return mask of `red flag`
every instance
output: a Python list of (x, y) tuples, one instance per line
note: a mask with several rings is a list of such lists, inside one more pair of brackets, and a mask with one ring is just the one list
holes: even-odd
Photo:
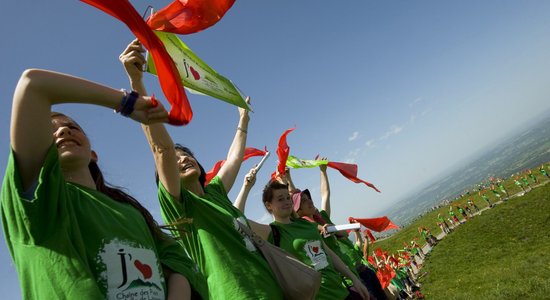
[[(246, 161), (248, 158), (256, 156), (263, 156), (267, 153), (267, 148), (263, 148), (266, 150), (262, 150), (251, 147), (246, 147), (245, 150), (244, 154), (243, 161)], [(207, 172), (206, 177), (206, 185), (215, 177), (225, 162), (225, 160), (222, 160), (217, 162), (211, 170)]]
[(388, 265), (384, 265), (383, 267), (378, 268), (376, 274), (378, 278), (383, 289), (387, 288), (389, 285), (392, 279), (396, 276), (396, 272)]
[(381, 248), (376, 248), (374, 252), (375, 256), (377, 256), (379, 258), (383, 258), (383, 252)]
[(327, 166), (337, 170), (345, 177), (352, 181), (356, 183), (363, 183), (372, 188), (378, 192), (380, 192), (373, 184), (358, 178), (357, 177), (358, 168), (356, 164), (350, 164), (338, 162), (328, 162)]
[(205, 29), (217, 23), (231, 7), (234, 4), (235, 0), (176, 0), (152, 15), (147, 21), (150, 28), (156, 30), (178, 34), (188, 34), (197, 32)]
[[(287, 135), (291, 132), (296, 129), (294, 126), (293, 128), (287, 129), (281, 136), (279, 140), (278, 147), (276, 152), (278, 157), (278, 163), (277, 170), (280, 175), (284, 175), (285, 173), (286, 162), (288, 158), (290, 150), (290, 149), (287, 143)], [(277, 173), (272, 173), (273, 180), (276, 174)]]
[(192, 111), (182, 85), (180, 76), (174, 63), (164, 47), (162, 43), (145, 22), (128, 0), (80, 0), (101, 10), (125, 23), (134, 34), (151, 54), (155, 63), (160, 84), (165, 96), (172, 106), (169, 113), (169, 122), (173, 125), (184, 125), (189, 123), (192, 118)]
[(374, 218), (356, 218), (350, 217), (349, 220), (351, 221), (353, 220), (358, 222), (362, 225), (374, 231), (378, 232), (400, 228), (392, 222), (387, 216), (382, 216), (384, 217)]

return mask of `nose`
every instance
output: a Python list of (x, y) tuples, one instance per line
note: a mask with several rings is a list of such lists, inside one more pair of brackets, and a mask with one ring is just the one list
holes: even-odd
[(181, 164), (182, 164), (188, 161), (189, 160), (187, 156), (185, 155), (180, 155), (178, 158), (178, 163)]
[(61, 137), (65, 135), (72, 135), (71, 129), (67, 126), (61, 126), (55, 130), (54, 135), (56, 137)]

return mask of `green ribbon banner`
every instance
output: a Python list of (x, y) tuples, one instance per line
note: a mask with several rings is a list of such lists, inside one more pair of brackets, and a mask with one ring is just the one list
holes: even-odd
[[(173, 60), (177, 68), (185, 88), (196, 94), (208, 95), (239, 107), (249, 110), (251, 109), (246, 103), (244, 98), (231, 81), (219, 74), (204, 62), (189, 49), (175, 34), (158, 31), (154, 31), (155, 33), (163, 43), (167, 51)], [(155, 66), (152, 57), (148, 53), (146, 71), (152, 74), (157, 75)]]
[(312, 168), (317, 167), (321, 165), (326, 165), (330, 161), (326, 160), (303, 160), (291, 155), (289, 155), (286, 162), (286, 166), (296, 169), (301, 168)]

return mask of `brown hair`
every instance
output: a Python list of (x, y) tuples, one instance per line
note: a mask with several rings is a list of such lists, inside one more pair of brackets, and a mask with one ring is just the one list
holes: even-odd
[(139, 203), (140, 202), (127, 193), (123, 191), (120, 187), (116, 187), (111, 185), (105, 181), (103, 175), (96, 162), (90, 161), (88, 167), (95, 183), (97, 190), (102, 193), (106, 195), (117, 202), (126, 203), (132, 206), (140, 212), (145, 220), (150, 231), (154, 237), (160, 239), (166, 237), (166, 234), (160, 230), (158, 223), (154, 219), (148, 210)]
[[(276, 190), (283, 189), (287, 190), (288, 189), (288, 185), (280, 182), (276, 180), (270, 180), (263, 189), (262, 200), (265, 207), (267, 202), (271, 203), (271, 202), (273, 198), (273, 191)], [(269, 210), (268, 211), (271, 213)]]

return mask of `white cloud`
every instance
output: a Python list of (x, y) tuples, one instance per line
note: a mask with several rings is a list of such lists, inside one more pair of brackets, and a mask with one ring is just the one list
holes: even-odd
[(364, 144), (369, 148), (374, 148), (376, 146), (375, 141), (374, 139), (371, 139), (369, 140)]
[(399, 126), (393, 125), (395, 126), (392, 126), (390, 130), (391, 130), (392, 134), (396, 134), (400, 133), (403, 129), (405, 127), (401, 126)]
[(389, 130), (380, 137), (380, 140), (384, 140), (389, 138), (391, 135), (395, 135), (400, 133), (404, 128), (404, 126), (392, 125)]
[(359, 133), (360, 132), (356, 131), (355, 132), (354, 131), (350, 137), (348, 137), (348, 139), (349, 141), (353, 141), (357, 139), (359, 135)]
[(349, 152), (346, 159), (345, 158), (345, 163), (355, 163), (357, 157), (360, 153), (361, 152), (361, 148), (356, 148), (356, 149), (349, 151)]

